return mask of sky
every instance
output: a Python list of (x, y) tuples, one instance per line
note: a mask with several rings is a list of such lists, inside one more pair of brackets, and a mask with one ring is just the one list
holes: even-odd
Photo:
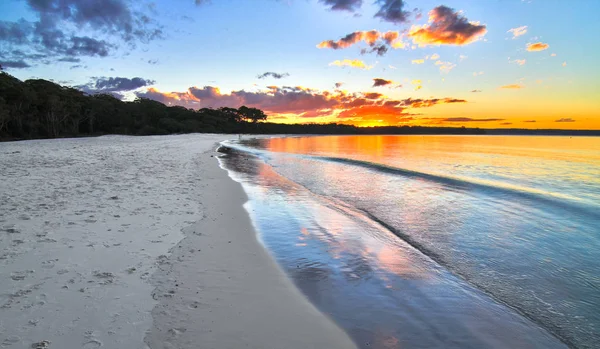
[(600, 41), (599, 0), (556, 1), (552, 0), (165, 0), (147, 1), (105, 0), (1, 0), (0, 5), (0, 63), (5, 71), (20, 79), (43, 78), (80, 89), (87, 93), (109, 93), (126, 100), (142, 97), (195, 109), (248, 106), (263, 109), (274, 123), (338, 122), (361, 126), (406, 125), (501, 128), (600, 129)]

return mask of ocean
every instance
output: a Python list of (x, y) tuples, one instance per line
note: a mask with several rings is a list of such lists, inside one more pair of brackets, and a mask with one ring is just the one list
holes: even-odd
[(223, 143), (230, 150), (219, 160), (233, 179), (241, 183), (249, 197), (246, 206), (261, 241), (310, 302), (347, 332), (360, 348), (595, 348), (600, 342), (600, 138), (586, 137), (479, 136), (328, 136), (245, 139)]

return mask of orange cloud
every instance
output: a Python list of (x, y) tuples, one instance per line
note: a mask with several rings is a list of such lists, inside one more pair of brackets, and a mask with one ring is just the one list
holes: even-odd
[(414, 59), (416, 60), (412, 60), (411, 63), (414, 64), (422, 64), (426, 61), (423, 59)]
[(521, 66), (525, 65), (526, 63), (526, 59), (517, 59), (513, 61), (511, 61)]
[(337, 60), (328, 64), (331, 66), (338, 66), (342, 67), (346, 66), (349, 67), (362, 69), (369, 70), (373, 68), (373, 66), (366, 65), (363, 61), (355, 59), (353, 60), (347, 59), (343, 59), (345, 60)]
[(351, 33), (336, 41), (332, 40), (324, 41), (317, 45), (317, 48), (321, 48), (342, 49), (347, 48), (362, 41), (366, 42), (370, 47), (376, 46), (379, 40), (383, 41), (384, 45), (388, 45), (394, 48), (404, 48), (404, 43), (400, 40), (401, 36), (400, 33), (396, 31), (380, 32), (376, 30), (372, 30), (368, 31), (358, 31)]
[(434, 60), (438, 60), (440, 57), (440, 55), (436, 53), (433, 54), (433, 55), (426, 57), (429, 59)]
[(524, 86), (519, 84), (511, 84), (507, 85), (504, 85), (499, 88), (503, 89), (520, 89), (524, 88)]
[(520, 26), (522, 27), (513, 28), (507, 31), (508, 33), (512, 33), (513, 35), (513, 39), (514, 39), (527, 33), (527, 26)]
[(429, 23), (421, 26), (412, 26), (407, 36), (412, 39), (414, 43), (420, 46), (437, 45), (457, 45), (461, 46), (469, 44), (479, 39), (487, 33), (486, 26), (471, 22), (457, 12), (450, 8), (442, 5), (437, 7), (430, 11), (429, 16)]
[(540, 42), (536, 42), (538, 43), (528, 43), (527, 46), (527, 51), (533, 52), (537, 51), (541, 51), (545, 50), (549, 48), (549, 44), (544, 43)]
[(441, 104), (466, 103), (465, 100), (449, 98), (413, 99), (391, 100), (382, 94), (374, 92), (356, 93), (349, 93), (339, 90), (331, 91), (321, 91), (300, 86), (291, 87), (287, 86), (280, 87), (271, 86), (262, 91), (250, 92), (243, 90), (233, 91), (226, 93), (221, 92), (219, 88), (211, 86), (191, 87), (186, 92), (161, 92), (153, 88), (149, 88), (144, 92), (136, 92), (137, 97), (149, 98), (170, 105), (179, 105), (193, 109), (247, 106), (262, 109), (273, 120), (285, 120), (289, 122), (296, 120), (323, 117), (329, 118), (336, 117), (357, 125), (386, 125), (410, 122), (416, 114), (410, 113), (410, 109), (426, 108)]

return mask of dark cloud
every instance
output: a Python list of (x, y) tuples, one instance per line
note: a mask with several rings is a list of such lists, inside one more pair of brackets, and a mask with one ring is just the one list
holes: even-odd
[(384, 44), (380, 44), (372, 47), (370, 50), (364, 49), (361, 50), (361, 54), (371, 53), (375, 53), (379, 56), (383, 56), (388, 50), (388, 46), (387, 46)]
[(376, 3), (381, 6), (379, 10), (374, 17), (380, 18), (384, 21), (390, 22), (396, 24), (400, 24), (408, 21), (410, 14), (410, 12), (404, 10), (404, 5), (405, 5), (403, 0), (377, 0)]
[(374, 82), (372, 87), (377, 87), (389, 85), (393, 83), (393, 81), (380, 78), (374, 78), (373, 80)]
[(323, 3), (332, 10), (337, 11), (341, 11), (356, 12), (362, 6), (363, 0), (320, 0), (321, 3)]
[(502, 121), (506, 119), (503, 119), (492, 118), (484, 119), (480, 119), (464, 117), (456, 117), (452, 118), (448, 118), (438, 119), (445, 122), (485, 122)]
[(97, 93), (120, 92), (132, 91), (142, 87), (153, 85), (155, 81), (138, 77), (130, 78), (132, 79), (121, 77), (94, 77), (88, 84), (76, 86), (79, 89), (87, 93)]
[(476, 24), (471, 22), (465, 17), (456, 12), (451, 8), (442, 5), (437, 7), (430, 11), (429, 16), (429, 23), (422, 26), (414, 26), (409, 32), (408, 37), (412, 38), (413, 42), (419, 46), (436, 45), (466, 45), (471, 43), (486, 34), (487, 30), (485, 25)]
[[(101, 1), (83, 0), (24, 0), (37, 19), (31, 22), (23, 19), (15, 22), (0, 21), (0, 43), (13, 50), (21, 49), (45, 58), (34, 59), (35, 63), (49, 64), (57, 61), (54, 57), (63, 57), (59, 61), (87, 56), (105, 57), (123, 44), (127, 45), (131, 50), (139, 43), (145, 43), (163, 37), (162, 30), (156, 21), (141, 12), (132, 9), (135, 3), (127, 0), (105, 0)], [(4, 53), (4, 59), (19, 60), (18, 56)], [(82, 31), (93, 34), (89, 36), (80, 35)]]
[(557, 122), (574, 122), (577, 121), (571, 118), (562, 118), (554, 121)]
[(64, 57), (57, 60), (60, 62), (78, 63), (81, 61), (79, 58), (69, 57)]
[(0, 21), (0, 42), (6, 42), (16, 44), (24, 44), (28, 42), (28, 36), (32, 33), (33, 29), (33, 25), (23, 19), (15, 22)]
[(336, 83), (335, 84), (335, 88), (338, 89), (344, 84), (342, 82), (338, 82)]
[(263, 79), (269, 77), (271, 77), (277, 79), (281, 79), (289, 76), (289, 73), (283, 73), (281, 74), (273, 72), (266, 72), (256, 77), (259, 79)]
[(429, 107), (439, 104), (465, 103), (468, 101), (464, 100), (465, 99), (445, 98), (421, 99), (408, 98), (403, 100), (399, 101), (399, 106), (416, 108)]
[(149, 64), (154, 65), (158, 64), (159, 60), (157, 59), (151, 59), (146, 62)]
[(473, 93), (479, 93), (483, 91), (481, 90), (476, 90), (478, 89), (474, 90), (469, 91)]
[(68, 55), (76, 57), (77, 56), (97, 56), (104, 57), (108, 55), (110, 49), (115, 47), (103, 40), (98, 40), (88, 37), (80, 37), (74, 36), (70, 38), (70, 47), (68, 47), (62, 52)]
[(523, 122), (528, 123), (534, 123), (537, 121), (535, 120), (526, 120)]
[(3, 68), (1, 69), (11, 68), (18, 69), (27, 68), (31, 66), (25, 62), (22, 60), (14, 61), (10, 61), (6, 60), (8, 61), (0, 61), (0, 66)]
[(514, 123), (508, 122), (502, 122), (504, 123), (500, 123), (500, 125), (511, 125)]
[(369, 93), (364, 93), (364, 97), (367, 99), (380, 99), (383, 95), (381, 93), (371, 92)]
[(211, 2), (210, 0), (195, 0), (195, 4), (198, 6), (205, 4), (207, 4)]

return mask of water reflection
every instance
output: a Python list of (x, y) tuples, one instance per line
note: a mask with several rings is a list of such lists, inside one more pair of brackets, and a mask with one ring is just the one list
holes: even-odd
[[(248, 209), (263, 242), (299, 288), (321, 311), (330, 316), (348, 332), (361, 348), (560, 348), (564, 345), (534, 324), (455, 277), (423, 254), (398, 238), (388, 230), (341, 200), (333, 200), (326, 195), (315, 195), (300, 185), (281, 176), (259, 159), (233, 152), (221, 160), (233, 178), (242, 183), (249, 196)], [(373, 182), (367, 195), (381, 195), (384, 189)], [(313, 171), (314, 177), (306, 179), (318, 181), (322, 171)], [(423, 224), (415, 215), (413, 224)], [(334, 170), (326, 176), (341, 175)]]

